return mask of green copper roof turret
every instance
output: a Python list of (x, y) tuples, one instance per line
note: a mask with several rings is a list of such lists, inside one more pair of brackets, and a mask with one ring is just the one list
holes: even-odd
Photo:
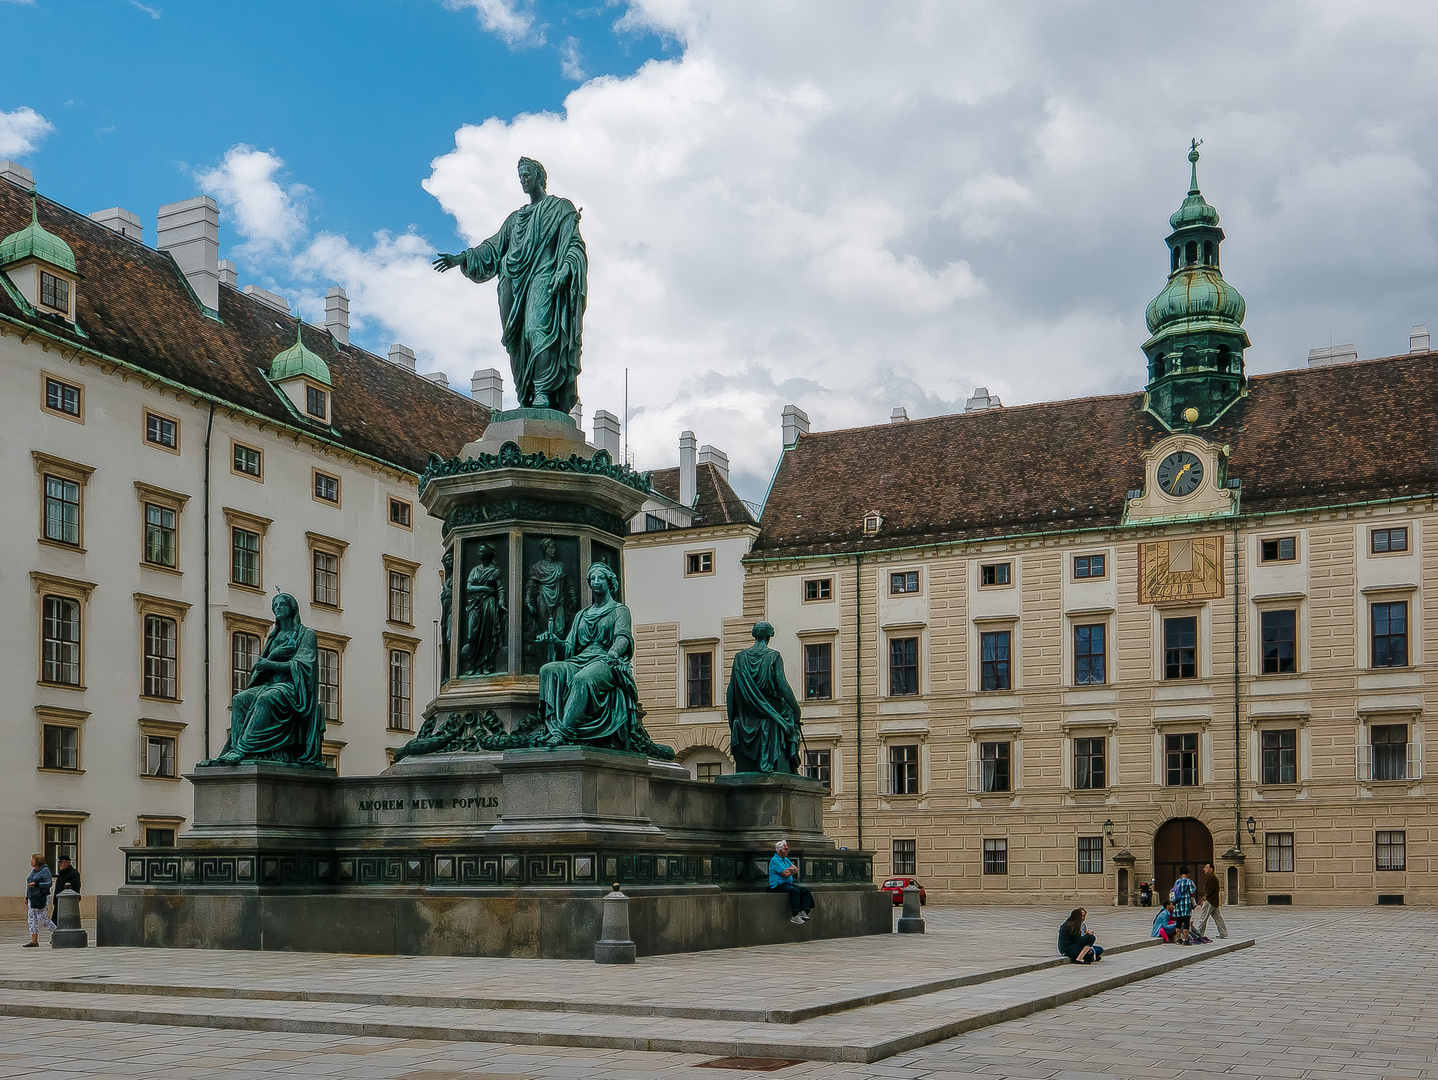
[(328, 366), (324, 360), (305, 346), (302, 340), (302, 321), (297, 319), (296, 334), (296, 343), (273, 358), (269, 372), (269, 377), (274, 383), (298, 376), (303, 376), (326, 386), (332, 385)]
[(0, 269), (28, 258), (34, 258), (71, 273), (78, 273), (72, 249), (62, 239), (39, 226), (35, 195), (32, 191), (32, 221), (27, 227), (0, 240)]
[(1191, 181), (1186, 198), (1169, 220), (1174, 231), (1165, 239), (1170, 251), (1170, 274), (1164, 289), (1147, 305), (1146, 320), (1151, 336), (1142, 347), (1148, 359), (1149, 410), (1172, 429), (1206, 427), (1241, 396), (1244, 384), (1243, 351), (1251, 344), (1242, 326), (1247, 306), (1240, 293), (1223, 279), (1220, 269), (1220, 245), (1225, 238), (1217, 211), (1203, 198), (1196, 176), (1199, 140), (1194, 140), (1190, 147)]

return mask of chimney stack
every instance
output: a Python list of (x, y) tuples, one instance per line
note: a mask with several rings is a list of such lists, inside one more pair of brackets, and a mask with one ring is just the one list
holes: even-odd
[(1311, 349), (1308, 361), (1311, 368), (1358, 361), (1358, 352), (1354, 343)]
[(327, 292), (325, 299), (325, 326), (335, 340), (342, 344), (349, 344), (349, 302), (346, 292), (336, 285)]
[(810, 427), (809, 416), (795, 405), (789, 404), (784, 407), (782, 415), (782, 423), (784, 447), (788, 448), (796, 445), (800, 435), (809, 433)]
[(619, 419), (616, 415), (606, 410), (601, 409), (596, 411), (594, 418), (594, 426), (593, 445), (598, 449), (606, 450), (612, 460), (618, 461), (620, 454), (620, 441), (621, 429)]
[(686, 430), (681, 433), (679, 444), (680, 449), (679, 480), (679, 501), (686, 507), (693, 508), (697, 495), (697, 440), (693, 432)]
[(991, 395), (986, 387), (976, 387), (974, 394), (965, 401), (965, 413), (985, 411), (1002, 407), (1000, 399), (995, 395)]
[(89, 214), (90, 219), (138, 242), (143, 242), (142, 237), (143, 230), (140, 218), (131, 212), (119, 207), (114, 207)]
[[(265, 304), (270, 307), (287, 315), (291, 314), (288, 300), (278, 294), (251, 283), (243, 287), (242, 293)], [(219, 280), (217, 276), (215, 288), (217, 296)]]
[(474, 371), (471, 382), (473, 399), (494, 413), (502, 410), (503, 379), (499, 369), (489, 368)]
[(238, 278), (236, 265), (231, 260), (221, 260), (218, 264), (220, 283), (238, 290)]
[(425, 379), (448, 390), (449, 386), (448, 378), (446, 374), (442, 372), (432, 372), (421, 376)]
[(27, 191), (31, 191), (35, 189), (33, 172), (19, 163), (8, 160), (0, 160), (0, 180), (4, 180)]
[(1417, 324), (1412, 327), (1410, 334), (1410, 355), (1430, 352), (1430, 335), (1426, 324)]
[(161, 206), (158, 214), (156, 247), (171, 254), (201, 304), (212, 310), (219, 310), (218, 208), (216, 202), (206, 195)]
[(569, 414), (578, 428), (582, 431), (583, 425), (583, 418), (582, 403), (577, 402)]
[(906, 408), (902, 406), (898, 406), (892, 410), (890, 418), (890, 423), (906, 422), (909, 419)]
[(413, 372), (417, 370), (416, 365), (416, 356), (410, 348), (400, 343), (393, 343), (390, 348), (388, 358), (390, 362)]
[(727, 454), (714, 446), (706, 444), (700, 447), (698, 458), (698, 464), (712, 464), (727, 483), (729, 476), (729, 460)]

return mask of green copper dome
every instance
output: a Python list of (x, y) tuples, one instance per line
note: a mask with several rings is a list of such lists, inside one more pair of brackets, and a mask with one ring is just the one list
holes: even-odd
[(1236, 289), (1225, 281), (1215, 268), (1198, 267), (1175, 273), (1161, 292), (1149, 304), (1146, 311), (1146, 323), (1151, 334), (1163, 329), (1174, 330), (1179, 323), (1210, 322), (1234, 327), (1242, 324), (1246, 314), (1246, 302)]
[(302, 322), (297, 320), (295, 344), (274, 357), (269, 370), (269, 376), (272, 381), (277, 382), (300, 376), (306, 377), (325, 386), (332, 386), (328, 366), (324, 360), (305, 346), (302, 340)]
[(70, 273), (78, 273), (72, 250), (62, 239), (41, 227), (38, 222), (35, 198), (32, 193), (32, 221), (27, 227), (0, 240), (0, 269), (27, 258), (33, 257)]
[(1193, 225), (1218, 226), (1219, 216), (1215, 208), (1208, 204), (1199, 190), (1196, 174), (1196, 164), (1200, 156), (1195, 142), (1188, 156), (1191, 166), (1191, 183), (1187, 196), (1179, 208), (1170, 218), (1170, 227), (1176, 230)]

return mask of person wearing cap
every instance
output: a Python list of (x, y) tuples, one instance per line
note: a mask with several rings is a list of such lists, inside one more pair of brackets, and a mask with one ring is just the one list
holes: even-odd
[(60, 894), (68, 888), (78, 896), (81, 890), (81, 878), (79, 872), (73, 867), (71, 856), (63, 854), (57, 858), (58, 866), (54, 878), (54, 890), (52, 896), (51, 920), (57, 919), (56, 903)]

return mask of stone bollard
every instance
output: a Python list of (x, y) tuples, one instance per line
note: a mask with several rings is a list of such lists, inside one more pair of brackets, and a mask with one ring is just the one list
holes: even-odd
[(50, 943), (53, 948), (86, 948), (88, 944), (87, 932), (82, 928), (79, 910), (80, 896), (68, 887), (55, 899), (55, 915), (58, 929), (52, 933)]
[(903, 889), (903, 904), (902, 913), (897, 925), (897, 931), (902, 934), (911, 933), (921, 934), (925, 933), (925, 924), (920, 913), (920, 890), (918, 886), (911, 884)]
[(636, 947), (630, 936), (628, 905), (629, 899), (620, 890), (619, 884), (615, 883), (610, 894), (602, 900), (602, 935), (595, 947), (595, 962), (601, 964), (633, 964), (636, 960)]

